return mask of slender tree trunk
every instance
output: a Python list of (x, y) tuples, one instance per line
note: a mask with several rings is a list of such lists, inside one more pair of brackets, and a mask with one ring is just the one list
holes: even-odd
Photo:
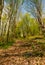
[(10, 23), (9, 21), (8, 31), (7, 32), (6, 41), (8, 44), (9, 40), (9, 31), (10, 27)]
[(45, 27), (43, 22), (40, 17), (38, 17), (39, 27), (42, 31), (43, 36), (45, 33)]
[(11, 23), (10, 25), (11, 21), (12, 15), (12, 11), (10, 15), (9, 13), (9, 24), (7, 34), (6, 38), (6, 42), (10, 41), (9, 40), (9, 39), (10, 27)]
[(45, 32), (45, 27), (42, 20), (42, 15), (41, 6), (41, 4), (39, 8), (38, 6), (36, 7), (37, 11), (37, 19), (39, 23), (39, 26), (42, 31), (43, 35)]
[[(0, 0), (0, 32), (1, 32), (1, 20), (2, 10), (4, 6), (4, 0)], [(1, 33), (0, 33), (0, 34), (1, 34)]]
[(0, 23), (1, 21), (1, 17), (2, 11), (4, 4), (4, 0), (0, 0)]
[(10, 7), (11, 5), (11, 9), (9, 13), (9, 24), (7, 34), (6, 38), (6, 42), (9, 42), (9, 35), (10, 31), (11, 21), (13, 12), (12, 7), (13, 6), (11, 1)]

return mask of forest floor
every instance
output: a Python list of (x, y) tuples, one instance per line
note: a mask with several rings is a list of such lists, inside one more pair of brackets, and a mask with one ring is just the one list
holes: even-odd
[(30, 40), (27, 39), (26, 41), (25, 39), (21, 40), (16, 40), (16, 41), (13, 45), (6, 49), (0, 49), (0, 65), (45, 65), (45, 39), (40, 38), (42, 39), (36, 39), (38, 38), (34, 39), (33, 38)]

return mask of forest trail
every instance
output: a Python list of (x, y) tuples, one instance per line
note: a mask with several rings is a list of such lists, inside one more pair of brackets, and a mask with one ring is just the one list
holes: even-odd
[[(7, 49), (0, 49), (0, 65), (45, 65), (45, 48), (42, 48), (37, 42), (37, 40), (34, 40), (30, 41), (30, 44), (29, 41), (24, 41), (26, 40), (22, 41), (24, 40), (20, 41), (22, 40), (16, 40), (16, 43), (13, 44), (13, 46), (11, 46)], [(44, 44), (45, 40), (40, 40), (42, 41), (38, 40), (41, 42), (43, 41)], [(43, 55), (44, 53), (44, 57)], [(33, 43), (32, 44), (32, 42), (33, 42)]]

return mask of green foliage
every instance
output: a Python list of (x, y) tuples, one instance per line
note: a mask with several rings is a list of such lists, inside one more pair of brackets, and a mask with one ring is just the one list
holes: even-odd
[(38, 23), (33, 17), (32, 19), (28, 13), (26, 13), (17, 24), (16, 31), (17, 38), (18, 37), (24, 37), (25, 36), (26, 37), (32, 35), (39, 35), (40, 34), (39, 29), (40, 31), (38, 24)]
[(33, 35), (38, 35), (40, 33), (39, 30), (38, 22), (34, 21), (36, 20), (32, 18), (31, 20), (30, 18), (30, 29), (31, 31), (29, 32)]

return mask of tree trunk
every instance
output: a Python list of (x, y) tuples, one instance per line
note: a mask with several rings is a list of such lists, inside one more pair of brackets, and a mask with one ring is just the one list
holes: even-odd
[(42, 34), (45, 35), (45, 27), (43, 22), (41, 18), (39, 17), (38, 16), (39, 27), (42, 31)]
[[(6, 42), (9, 42), (10, 41), (9, 38), (10, 31), (11, 23), (13, 11), (13, 5), (11, 1), (10, 5), (11, 9), (8, 15), (9, 15), (9, 24), (7, 34), (6, 38)], [(12, 24), (13, 24), (13, 23), (12, 22)]]
[(44, 24), (42, 20), (42, 15), (41, 6), (41, 4), (39, 8), (38, 6), (36, 7), (37, 11), (37, 19), (39, 23), (39, 26), (42, 31), (42, 35), (43, 34), (45, 33), (45, 28)]
[(4, 0), (0, 0), (0, 23), (1, 21), (1, 17), (2, 11), (4, 4)]
[[(1, 20), (2, 10), (4, 6), (4, 0), (0, 0), (0, 32), (1, 32)], [(0, 33), (0, 34), (1, 34), (1, 33)]]

